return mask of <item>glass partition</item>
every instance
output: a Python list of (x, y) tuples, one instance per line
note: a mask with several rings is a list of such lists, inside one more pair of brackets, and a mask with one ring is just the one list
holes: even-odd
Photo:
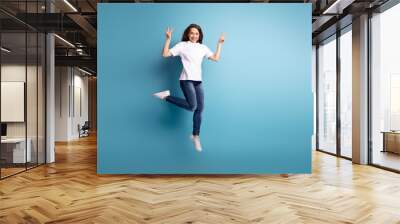
[(1, 149), (1, 176), (4, 177), (26, 170), (26, 162), (31, 162), (31, 158), (32, 152), (26, 142), (26, 107), (25, 103), (26, 95), (26, 79), (27, 69), (26, 60), (27, 56), (26, 47), (26, 32), (3, 33), (1, 35), (1, 82), (1, 104), (0, 108), (1, 112), (1, 127), (2, 131), (0, 151)]
[(16, 14), (6, 14), (0, 11), (0, 45), (1, 49), (0, 64), (0, 81), (1, 103), (0, 107), (1, 129), (0, 160), (0, 177), (1, 179), (39, 165), (45, 163), (45, 61), (46, 57), (45, 46), (46, 43), (45, 34), (30, 25), (19, 20), (14, 17), (23, 16), (24, 13), (44, 13), (44, 1), (1, 1), (0, 5), (3, 9), (12, 10)]

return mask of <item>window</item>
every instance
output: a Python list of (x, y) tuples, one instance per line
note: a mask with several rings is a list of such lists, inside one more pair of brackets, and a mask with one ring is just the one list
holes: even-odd
[(340, 38), (340, 123), (340, 154), (345, 157), (352, 158), (352, 35), (351, 26), (342, 31)]
[(332, 153), (336, 153), (336, 40), (336, 36), (333, 36), (324, 43), (320, 44), (318, 48), (318, 149)]
[(400, 133), (397, 131), (400, 131), (400, 65), (399, 61), (400, 55), (400, 34), (398, 31), (398, 21), (400, 21), (400, 5), (397, 5), (381, 13), (373, 15), (371, 22), (372, 46), (371, 53), (372, 62), (371, 81), (371, 119), (372, 151), (371, 158), (373, 164), (393, 169), (400, 170)]

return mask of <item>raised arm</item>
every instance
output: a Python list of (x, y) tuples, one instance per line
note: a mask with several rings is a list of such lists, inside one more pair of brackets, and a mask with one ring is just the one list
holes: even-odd
[(172, 55), (169, 50), (170, 50), (170, 44), (172, 33), (172, 29), (171, 29), (168, 27), (166, 31), (166, 38), (162, 54), (162, 56), (166, 58), (167, 57), (173, 56)]
[(222, 33), (218, 41), (217, 46), (216, 52), (211, 56), (210, 55), (209, 59), (217, 62), (220, 58), (221, 51), (222, 47), (222, 45), (224, 42), (224, 33)]

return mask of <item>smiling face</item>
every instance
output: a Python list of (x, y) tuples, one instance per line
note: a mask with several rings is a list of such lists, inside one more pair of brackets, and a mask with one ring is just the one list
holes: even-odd
[(198, 30), (198, 29), (192, 27), (192, 29), (191, 27), (188, 35), (189, 39), (189, 41), (193, 43), (197, 43), (199, 39), (200, 34)]
[(202, 44), (203, 38), (203, 34), (202, 30), (200, 26), (196, 24), (190, 24), (185, 30), (183, 33), (182, 38), (181, 40), (186, 42), (188, 41), (191, 43), (198, 43)]

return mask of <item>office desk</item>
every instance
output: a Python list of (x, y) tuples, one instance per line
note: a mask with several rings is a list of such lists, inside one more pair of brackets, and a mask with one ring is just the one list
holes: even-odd
[(31, 146), (32, 142), (30, 138), (27, 138), (27, 150), (25, 150), (25, 138), (7, 138), (5, 139), (1, 139), (1, 155), (2, 159), (5, 159), (6, 163), (20, 163), (31, 162)]
[(384, 131), (380, 133), (383, 133), (383, 148), (382, 152), (390, 152), (398, 154), (400, 154), (400, 132)]

